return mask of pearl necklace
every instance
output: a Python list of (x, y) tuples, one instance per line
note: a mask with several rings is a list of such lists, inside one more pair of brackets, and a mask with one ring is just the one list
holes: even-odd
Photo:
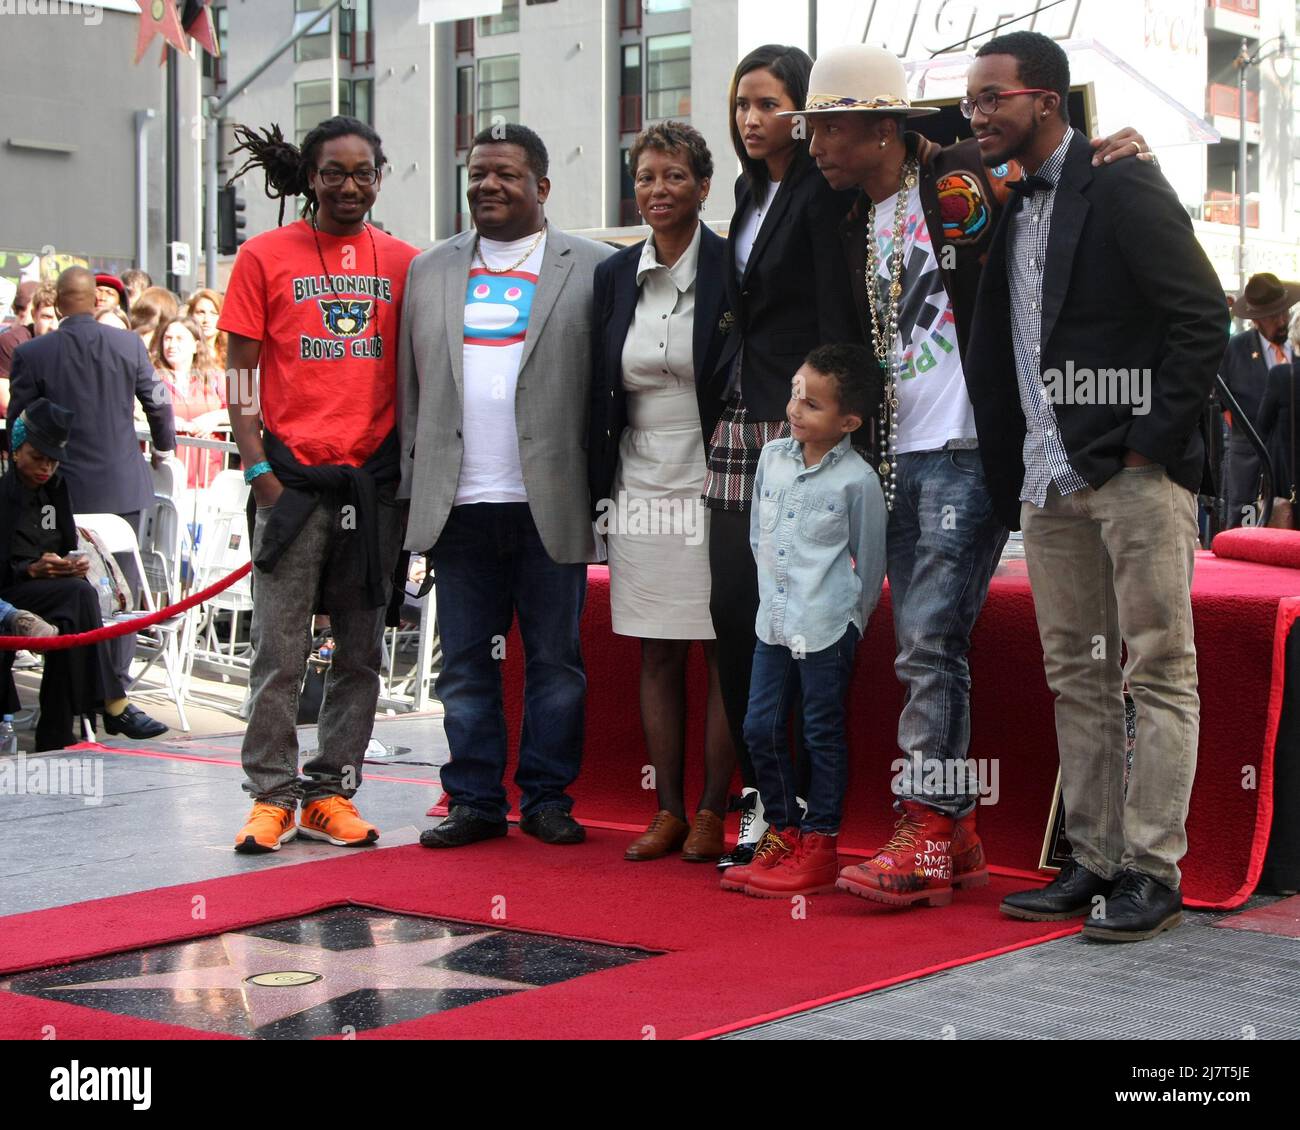
[(918, 161), (912, 157), (903, 164), (895, 209), (892, 246), (889, 269), (888, 301), (881, 311), (877, 285), (880, 262), (875, 229), (875, 203), (870, 204), (867, 216), (867, 248), (865, 278), (875, 355), (886, 376), (877, 436), (883, 437), (884, 451), (879, 468), (887, 509), (892, 510), (897, 490), (898, 390), (902, 369), (902, 351), (893, 347), (898, 334), (899, 305), (902, 294), (904, 231), (909, 192), (917, 183)]

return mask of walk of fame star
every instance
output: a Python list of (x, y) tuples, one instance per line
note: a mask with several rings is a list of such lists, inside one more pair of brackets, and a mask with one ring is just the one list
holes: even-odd
[(0, 984), (0, 989), (208, 1030), (270, 1038), (299, 1038), (364, 1030), (538, 987), (651, 956), (648, 952), (360, 909), (346, 908), (203, 939), (21, 975)]

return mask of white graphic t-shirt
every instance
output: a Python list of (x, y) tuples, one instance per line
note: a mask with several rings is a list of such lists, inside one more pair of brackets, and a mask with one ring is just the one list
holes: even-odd
[(463, 461), (454, 505), (487, 502), (527, 502), (522, 474), (516, 418), (516, 388), (527, 329), (546, 244), (545, 235), (524, 263), (504, 274), (487, 271), (484, 262), (496, 272), (514, 264), (536, 239), (536, 232), (518, 241), (502, 242), (481, 238), (466, 281), (463, 353)]
[[(967, 391), (958, 346), (957, 329), (954, 314), (922, 211), (919, 187), (910, 189), (904, 229), (903, 290), (899, 300), (899, 339), (894, 346), (903, 350), (899, 395), (897, 452), (902, 453), (938, 450), (951, 440), (975, 440), (976, 434), (973, 412)], [(887, 309), (887, 305), (897, 194), (875, 205), (875, 222), (879, 267), (878, 275), (880, 310)]]

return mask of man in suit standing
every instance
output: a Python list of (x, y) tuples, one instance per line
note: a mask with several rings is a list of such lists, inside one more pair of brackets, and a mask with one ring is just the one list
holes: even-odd
[[(1273, 274), (1263, 273), (1252, 276), (1230, 311), (1235, 318), (1252, 321), (1252, 327), (1232, 337), (1224, 353), (1219, 372), (1247, 419), (1259, 430), (1260, 413), (1270, 368), (1294, 361), (1294, 353), (1288, 339), (1289, 310), (1300, 300), (1300, 285), (1282, 282)], [(1224, 473), (1228, 505), (1227, 524), (1230, 528), (1259, 522), (1257, 510), (1260, 463), (1259, 455), (1247, 438), (1244, 428), (1229, 415), (1229, 436)], [(1287, 494), (1274, 483), (1274, 495)], [(1280, 478), (1283, 470), (1274, 466), (1274, 473)], [(1259, 437), (1267, 442), (1267, 437), (1261, 432)]]
[(566, 792), (581, 767), (586, 679), (580, 651), (579, 624), (594, 547), (584, 445), (590, 382), (594, 270), (613, 250), (548, 226), (543, 210), (550, 190), (546, 147), (532, 129), (512, 124), (487, 128), (475, 137), (468, 161), (468, 197), (475, 228), (415, 258), (410, 269), (401, 324), (398, 373), (403, 469), (399, 498), (411, 499), (406, 548), (429, 553), (436, 581), (443, 666), (437, 682), (452, 759), (441, 774), (452, 808), (448, 819), (420, 836), (424, 847), (452, 847), (506, 834), (508, 805), (502, 779), (508, 753), (499, 666), (512, 620), (517, 613), (526, 657), (525, 713), (516, 781), (522, 791), (521, 830), (548, 843), (573, 844), (585, 838)]
[[(1205, 450), (1200, 423), (1225, 343), (1220, 286), (1177, 197), (1156, 168), (1134, 160), (1093, 168), (1088, 141), (1068, 126), (1069, 64), (1059, 44), (1037, 33), (1016, 32), (984, 44), (968, 76), (968, 95), (978, 103), (971, 122), (986, 165), (1016, 159), (1029, 174), (1018, 186), (1023, 201), (1001, 218), (982, 279), (966, 366), (994, 503), (1009, 525), (1021, 525), (1049, 684), (1054, 694), (1066, 827), (1074, 856), (1049, 887), (1009, 895), (1001, 907), (1009, 916), (1045, 921), (1089, 914), (1085, 938), (1136, 942), (1181, 922), (1179, 860), (1186, 851), (1185, 820), (1196, 763), (1199, 711), (1190, 593)], [(1137, 740), (1126, 788), (1123, 684), (1126, 676), (1138, 709)]]
[[(128, 522), (139, 536), (144, 513), (154, 502), (152, 479), (139, 450), (134, 421), (134, 404), (138, 399), (148, 419), (154, 450), (154, 467), (173, 454), (176, 442), (171, 395), (156, 373), (142, 340), (136, 334), (95, 321), (96, 276), (83, 267), (69, 267), (59, 275), (56, 286), (57, 308), (62, 320), (57, 330), (20, 346), (14, 354), (7, 419), (9, 428), (29, 404), (42, 397), (69, 408), (84, 425), (72, 431), (60, 469), (77, 512), (116, 514)], [(130, 686), (130, 667), (134, 652), (134, 636), (126, 635), (113, 645), (114, 668), (124, 688)]]

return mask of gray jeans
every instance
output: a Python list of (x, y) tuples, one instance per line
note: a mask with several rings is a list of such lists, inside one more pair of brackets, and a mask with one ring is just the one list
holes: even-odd
[[(331, 631), (336, 644), (318, 722), (318, 751), (299, 776), (296, 722), (299, 697), (312, 642), (311, 623), (331, 538), (341, 536), (339, 506), (321, 502), (271, 572), (254, 571), (252, 637), (254, 653), (250, 675), (250, 712), (241, 752), (247, 779), (242, 787), (257, 800), (289, 808), (333, 795), (352, 797), (361, 783), (364, 754), (372, 733), (378, 690), (385, 608), (331, 613)], [(380, 557), (386, 579), (391, 574), (399, 547), (400, 529), (397, 506), (381, 503), (379, 519)], [(252, 541), (256, 557), (269, 509), (258, 509)]]
[[(1197, 538), (1197, 499), (1156, 465), (1123, 469), (1098, 490), (1086, 489), (1062, 497), (1053, 487), (1042, 509), (1022, 503), (1024, 544), (1049, 686), (1056, 696), (1055, 714), (1067, 837), (1076, 860), (1107, 879), (1128, 868), (1139, 871), (1176, 890), (1181, 878), (1177, 864), (1186, 851), (1185, 823), (1196, 764), (1199, 729), (1199, 701), (1190, 591)], [(1126, 788), (1124, 682), (1126, 677), (1137, 709), (1137, 736)], [(1127, 646), (1127, 662), (1121, 667), (1121, 641)]]

